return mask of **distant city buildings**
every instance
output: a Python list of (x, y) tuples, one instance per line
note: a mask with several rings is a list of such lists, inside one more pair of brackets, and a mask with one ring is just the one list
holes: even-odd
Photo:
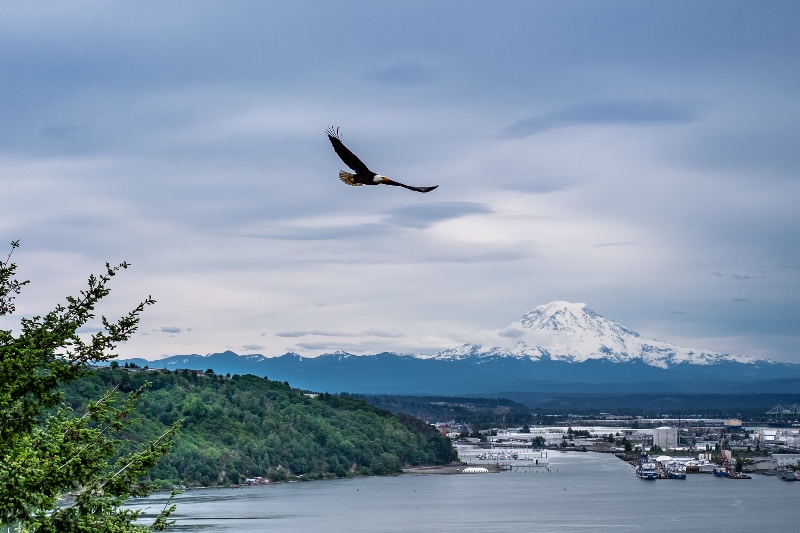
[(756, 440), (763, 446), (779, 446), (789, 448), (800, 448), (800, 433), (795, 429), (785, 429), (759, 428), (753, 435)]
[(800, 466), (800, 454), (794, 454), (786, 453), (784, 454), (776, 453), (771, 455), (772, 459), (776, 461), (778, 467), (788, 467), (786, 466), (796, 467)]

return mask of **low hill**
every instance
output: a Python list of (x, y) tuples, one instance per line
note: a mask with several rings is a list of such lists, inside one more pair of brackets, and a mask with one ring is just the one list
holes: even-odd
[(244, 477), (268, 477), (274, 481), (296, 476), (302, 479), (397, 473), (404, 464), (419, 465), (448, 463), (453, 459), (450, 443), (432, 427), (411, 416), (391, 413), (361, 401), (323, 394), (312, 398), (286, 383), (250, 375), (236, 375), (229, 379), (213, 374), (204, 376), (188, 371), (130, 371), (122, 369), (102, 369), (64, 389), (65, 401), (77, 409), (116, 385), (122, 393), (133, 391), (147, 381), (153, 383), (136, 408), (140, 421), (127, 434), (131, 446), (157, 436), (178, 418), (185, 420), (172, 449), (152, 471), (152, 478), (164, 486), (181, 483), (187, 486), (238, 483)]

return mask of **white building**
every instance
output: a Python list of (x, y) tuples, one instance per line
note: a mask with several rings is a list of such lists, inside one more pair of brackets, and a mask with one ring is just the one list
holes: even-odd
[(677, 448), (678, 444), (678, 431), (676, 427), (663, 426), (653, 429), (653, 445), (658, 446), (662, 449), (665, 450)]
[(784, 429), (759, 428), (757, 432), (754, 432), (753, 437), (762, 443), (762, 444), (783, 445), (791, 447), (796, 447), (800, 446), (800, 434), (796, 430)]
[(793, 466), (800, 466), (800, 454), (771, 454), (771, 456), (777, 463), (778, 467)]

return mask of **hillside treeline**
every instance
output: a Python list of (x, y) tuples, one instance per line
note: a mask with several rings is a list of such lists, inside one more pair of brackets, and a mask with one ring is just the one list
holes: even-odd
[(198, 376), (193, 372), (146, 371), (130, 372), (124, 369), (103, 369), (65, 388), (65, 401), (77, 411), (91, 399), (99, 398), (112, 386), (127, 394), (150, 381), (150, 387), (137, 406), (138, 423), (125, 435), (131, 447), (159, 435), (176, 420), (182, 419), (183, 423), (173, 448), (151, 472), (152, 479), (162, 485), (183, 484), (188, 486), (238, 483), (245, 477), (266, 477), (275, 481), (296, 477), (300, 479), (397, 473), (403, 465), (442, 464), (454, 459), (450, 442), (430, 426), (411, 416), (391, 413), (362, 401), (326, 394), (310, 397), (284, 383), (250, 375), (227, 377), (214, 375)]
[(427, 419), (430, 423), (455, 421), (456, 423), (469, 425), (473, 430), (481, 430), (506, 426), (511, 427), (521, 427), (527, 424), (533, 424), (536, 420), (528, 406), (503, 398), (390, 395), (370, 395), (342, 393), (342, 397), (365, 401), (374, 406), (396, 413), (404, 412), (416, 415), (419, 419)]

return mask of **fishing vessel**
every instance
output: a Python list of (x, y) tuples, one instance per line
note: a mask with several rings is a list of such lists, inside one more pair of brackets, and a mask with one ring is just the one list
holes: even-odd
[(727, 478), (732, 470), (729, 458), (731, 455), (731, 453), (725, 449), (725, 440), (721, 434), (720, 442), (721, 458), (721, 462), (719, 466), (714, 467), (713, 471), (714, 477), (723, 477)]
[(727, 468), (718, 466), (713, 469), (713, 472), (714, 476), (719, 477), (728, 477), (729, 473)]
[(657, 471), (656, 464), (652, 462), (646, 453), (642, 452), (639, 458), (639, 463), (636, 469), (636, 475), (642, 479), (653, 480), (657, 479)]
[(685, 465), (676, 461), (668, 463), (664, 466), (664, 471), (668, 478), (673, 479), (686, 479), (686, 474), (687, 470)]

